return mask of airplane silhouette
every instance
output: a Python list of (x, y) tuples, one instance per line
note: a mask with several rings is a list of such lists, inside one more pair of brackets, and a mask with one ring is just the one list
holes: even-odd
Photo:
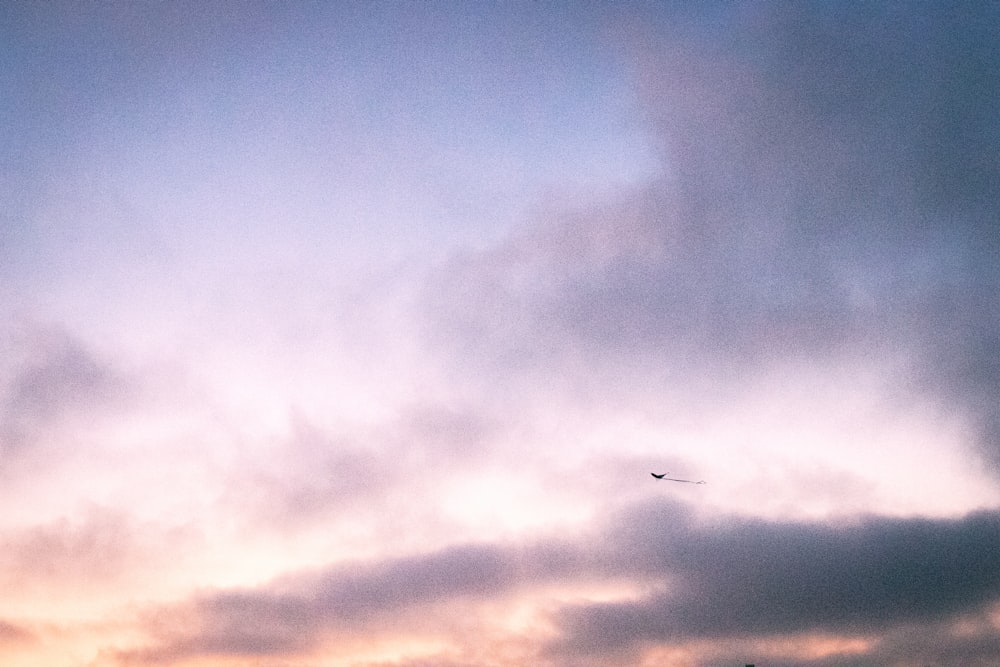
[(689, 483), (702, 485), (707, 483), (703, 480), (696, 481), (690, 480), (673, 478), (665, 477), (670, 472), (662, 474), (651, 473), (652, 476), (657, 479), (667, 481), (671, 481)]

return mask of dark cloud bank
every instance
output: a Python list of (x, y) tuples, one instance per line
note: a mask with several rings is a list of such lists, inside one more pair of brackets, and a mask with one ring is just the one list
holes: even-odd
[[(756, 639), (818, 633), (833, 636), (876, 638), (869, 651), (826, 659), (815, 664), (883, 665), (887, 656), (917, 655), (933, 664), (987, 664), (1000, 632), (986, 614), (1000, 602), (1000, 512), (978, 512), (953, 521), (872, 517), (847, 525), (729, 519), (697, 521), (683, 505), (662, 501), (634, 506), (620, 513), (601, 533), (581, 539), (516, 544), (476, 544), (449, 547), (432, 553), (372, 563), (338, 564), (325, 571), (290, 577), (261, 588), (203, 593), (181, 608), (148, 617), (170, 619), (169, 625), (151, 622), (150, 631), (160, 636), (159, 645), (121, 655), (124, 663), (167, 664), (196, 655), (285, 657), (310, 650), (325, 640), (390, 631), (395, 635), (447, 628), (448, 608), (468, 609), (552, 584), (575, 585), (604, 581), (632, 581), (648, 586), (649, 595), (624, 602), (567, 604), (552, 613), (558, 636), (537, 648), (537, 659), (553, 664), (631, 664), (647, 648), (699, 640), (717, 641), (737, 653), (724, 657), (731, 662), (760, 656), (781, 664), (781, 654), (761, 654)], [(949, 623), (962, 619), (966, 630), (955, 633)], [(451, 637), (469, 647), (476, 638)]]
[(698, 382), (710, 389), (733, 384), (777, 361), (813, 364), (906, 359), (896, 383), (900, 396), (927, 395), (970, 418), (992, 463), (1000, 462), (1000, 414), (995, 397), (1000, 389), (1000, 130), (996, 117), (1000, 94), (994, 74), (1000, 67), (1000, 11), (960, 2), (931, 7), (884, 3), (868, 7), (754, 4), (700, 17), (677, 9), (671, 17), (649, 17), (649, 27), (622, 49), (632, 63), (652, 137), (660, 144), (665, 174), (647, 187), (595, 206), (540, 215), (539, 225), (499, 246), (453, 257), (428, 285), (429, 343), (458, 356), (460, 369), (474, 368), (503, 383), (531, 371), (601, 385), (637, 366), (667, 382)]
[(870, 518), (851, 526), (753, 521), (726, 521), (698, 526), (679, 519), (676, 508), (652, 505), (631, 514), (615, 539), (628, 554), (627, 567), (672, 581), (664, 590), (639, 601), (581, 606), (561, 613), (566, 633), (559, 646), (589, 655), (655, 643), (696, 638), (745, 638), (815, 632), (852, 636), (880, 635), (897, 628), (936, 623), (965, 614), (976, 614), (997, 602), (1000, 591), (1000, 571), (994, 555), (1000, 535), (1000, 516), (995, 512), (976, 513), (960, 520), (939, 520)]

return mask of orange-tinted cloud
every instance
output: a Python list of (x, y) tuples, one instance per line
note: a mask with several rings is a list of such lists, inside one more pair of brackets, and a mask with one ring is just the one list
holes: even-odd
[[(587, 601), (553, 597), (535, 610), (539, 620), (549, 618), (552, 635), (520, 638), (526, 649), (556, 664), (608, 660), (627, 665), (659, 646), (693, 646), (706, 640), (735, 643), (749, 651), (761, 638), (800, 637), (864, 638), (864, 643), (832, 643), (829, 652), (813, 650), (813, 657), (845, 650), (876, 653), (917, 625), (941, 629), (960, 618), (985, 614), (1000, 601), (999, 568), (992, 555), (1000, 545), (1000, 519), (995, 512), (975, 514), (959, 520), (869, 519), (843, 526), (739, 519), (698, 521), (681, 505), (663, 502), (636, 506), (613, 518), (601, 536), (526, 544), (452, 546), (422, 555), (371, 562), (338, 563), (321, 571), (288, 576), (262, 587), (203, 592), (176, 609), (148, 615), (152, 645), (129, 653), (129, 658), (167, 665), (198, 657), (237, 658), (319, 655), (339, 637), (425, 637), (467, 651), (476, 637), (449, 633), (457, 611), (477, 621), (476, 636), (498, 636), (504, 624), (480, 611), (504, 601), (577, 587), (585, 597), (597, 582), (622, 586), (622, 599)], [(806, 652), (804, 640), (785, 649), (772, 642), (770, 651)], [(969, 633), (972, 651), (992, 625)], [(647, 594), (624, 593), (638, 584)]]

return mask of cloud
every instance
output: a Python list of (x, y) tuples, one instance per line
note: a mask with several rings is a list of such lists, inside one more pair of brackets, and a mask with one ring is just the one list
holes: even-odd
[[(603, 532), (571, 538), (450, 546), (429, 553), (372, 561), (341, 562), (317, 571), (294, 573), (259, 587), (203, 592), (174, 610), (147, 614), (151, 645), (128, 653), (129, 658), (160, 665), (195, 656), (288, 656), (319, 651), (335, 637), (392, 635), (432, 638), (467, 650), (477, 638), (505, 633), (497, 624), (499, 616), (482, 611), (524, 595), (545, 596), (545, 591), (578, 589), (584, 597), (552, 599), (542, 605), (553, 633), (548, 639), (515, 634), (507, 640), (522, 643), (522, 655), (543, 653), (552, 664), (572, 664), (580, 659), (629, 661), (658, 646), (685, 646), (705, 640), (761, 651), (763, 638), (811, 636), (863, 638), (874, 660), (893, 651), (919, 651), (917, 628), (925, 627), (950, 638), (952, 652), (982, 652), (998, 629), (990, 611), (1000, 603), (1000, 567), (992, 556), (1000, 546), (1000, 513), (983, 511), (953, 521), (873, 517), (842, 525), (726, 518), (700, 521), (681, 504), (659, 502), (634, 505), (614, 517)], [(649, 593), (609, 602), (583, 602), (593, 584), (620, 588), (626, 581)], [(957, 633), (953, 627), (979, 618), (976, 632)], [(456, 625), (455, 614), (462, 614), (467, 622)]]
[(0, 646), (17, 645), (30, 641), (35, 637), (34, 633), (26, 628), (20, 625), (6, 621), (0, 619)]
[(962, 665), (985, 667), (995, 662), (1000, 646), (1000, 631), (995, 620), (996, 609), (993, 609), (993, 619), (988, 614), (970, 615), (955, 622), (926, 626), (911, 626), (890, 634), (876, 644), (866, 657), (868, 665), (901, 664), (929, 664)]
[[(498, 547), (469, 545), (446, 548), (432, 554), (372, 563), (362, 562), (336, 565), (321, 573), (290, 577), (264, 588), (204, 593), (169, 618), (162, 617), (156, 623), (162, 646), (127, 654), (127, 659), (169, 664), (184, 657), (207, 655), (242, 656), (277, 656), (300, 653), (316, 647), (325, 638), (335, 633), (372, 632), (416, 606), (430, 612), (436, 604), (458, 598), (485, 599), (507, 593), (517, 578), (518, 565), (513, 555)], [(174, 624), (176, 618), (184, 618), (189, 628), (178, 630)]]
[(256, 449), (249, 446), (234, 469), (227, 474), (225, 504), (250, 518), (259, 528), (262, 518), (281, 529), (314, 527), (317, 521), (339, 518), (354, 521), (362, 515), (379, 524), (420, 508), (413, 506), (412, 497), (429, 498), (429, 490), (449, 476), (474, 467), (490, 456), (502, 427), (487, 409), (477, 409), (460, 401), (431, 402), (419, 400), (374, 423), (321, 424), (295, 411), (288, 417), (287, 430)]
[[(0, 530), (0, 590), (11, 600), (21, 604), (31, 600), (48, 607), (54, 599), (59, 599), (59, 608), (50, 612), (55, 617), (80, 608), (92, 610), (106, 604), (135, 599), (137, 595), (147, 599), (155, 599), (185, 576), (184, 568), (196, 546), (201, 546), (197, 532), (191, 528), (139, 520), (124, 510), (89, 505), (70, 515), (21, 527), (11, 527)], [(156, 582), (149, 582), (148, 572), (152, 570), (160, 571), (161, 575)]]
[(0, 457), (8, 458), (39, 443), (40, 436), (48, 429), (68, 419), (84, 416), (95, 411), (102, 411), (125, 395), (128, 384), (125, 377), (106, 361), (100, 358), (67, 331), (58, 327), (33, 328), (17, 336), (11, 335), (8, 340), (13, 351), (13, 362), (5, 371), (0, 391)]
[(720, 40), (717, 24), (695, 29), (680, 21), (664, 22), (653, 37), (625, 39), (652, 137), (659, 143), (664, 176), (604, 202), (551, 207), (538, 213), (532, 227), (491, 248), (456, 254), (428, 279), (424, 301), (427, 344), (461, 369), (474, 368), (500, 388), (540, 376), (570, 377), (564, 383), (609, 394), (645, 373), (660, 383), (685, 382), (709, 392), (738, 384), (778, 363), (814, 367), (847, 363), (894, 364), (899, 397), (928, 396), (964, 414), (978, 426), (983, 451), (1000, 463), (1000, 417), (993, 399), (1000, 384), (1000, 372), (991, 353), (1000, 341), (1000, 242), (993, 230), (1000, 211), (1000, 190), (985, 184), (1000, 182), (999, 137), (988, 112), (1000, 103), (995, 86), (982, 85), (984, 71), (998, 66), (996, 22), (968, 8), (933, 9), (924, 15), (893, 6), (862, 12), (802, 7), (786, 13), (761, 5), (734, 23), (749, 32), (740, 39)]
[(984, 609), (1000, 600), (1000, 569), (992, 556), (1000, 544), (1000, 513), (982, 511), (957, 520), (867, 518), (848, 525), (730, 520), (696, 523), (675, 505), (653, 504), (637, 507), (619, 518), (610, 541), (614, 553), (627, 554), (619, 563), (634, 575), (651, 576), (660, 583), (649, 596), (637, 600), (582, 605), (559, 612), (564, 633), (558, 649), (588, 655), (633, 651), (658, 643), (679, 643), (698, 638), (756, 637), (814, 632), (867, 636), (916, 624), (931, 623)]
[(0, 559), (0, 570), (6, 587), (64, 586), (93, 582), (106, 582), (121, 575), (134, 547), (132, 530), (126, 518), (115, 512), (95, 510), (80, 523), (66, 519), (15, 531), (9, 531), (0, 536), (0, 542), (3, 546), (3, 555)]
[[(830, 524), (710, 516), (722, 506), (761, 516), (848, 513), (869, 505), (891, 513), (982, 506), (984, 482), (944, 472), (977, 442), (1000, 463), (1000, 274), (997, 70), (1000, 16), (994, 8), (835, 7), (758, 5), (708, 10), (691, 6), (604, 9), (577, 17), (515, 13), (499, 23), (442, 13), (272, 10), (255, 7), (232, 21), (214, 5), (182, 20), (176, 9), (83, 11), (76, 19), (17, 9), (11, 81), (63, 81), (17, 101), (14, 122), (31, 154), (13, 167), (14, 200), (9, 264), (15, 302), (74, 323), (26, 331), (0, 360), (0, 475), (12, 508), (0, 530), (0, 584), (14, 593), (8, 611), (75, 585), (84, 593), (107, 586), (101, 609), (126, 599), (149, 607), (122, 662), (309, 661), (339, 642), (424, 642), (397, 664), (485, 664), (494, 645), (513, 651), (506, 664), (658, 661), (656, 651), (687, 651), (692, 664), (717, 664), (755, 652), (761, 663), (830, 664), (935, 656), (942, 662), (985, 662), (996, 636), (998, 518), (995, 510), (948, 519), (870, 517)], [(546, 182), (587, 183), (595, 173), (609, 182), (587, 197), (543, 196), (512, 234), (497, 233)], [(649, 154), (626, 155), (614, 176), (619, 121), (655, 144), (661, 169), (644, 182)], [(676, 475), (710, 479), (707, 487), (634, 483), (667, 462)], [(635, 110), (605, 47), (616, 41), (643, 119), (618, 118)], [(153, 360), (139, 379), (121, 358), (159, 355), (184, 370), (172, 375)], [(484, 39), (500, 47), (500, 63), (459, 53)], [(658, 493), (693, 499), (699, 506), (643, 501)], [(836, 646), (808, 655), (798, 648), (826, 635)], [(627, 13), (596, 48), (593, 29)], [(600, 168), (565, 163), (594, 148)], [(121, 509), (74, 513), (85, 502)], [(174, 545), (167, 525), (191, 527)], [(478, 245), (456, 252), (457, 238), (478, 238)], [(777, 490), (754, 499), (764, 479)], [(586, 522), (614, 512), (602, 529)]]
[[(996, 10), (963, 5), (912, 13), (900, 5), (887, 5), (861, 12), (811, 8), (782, 11), (765, 6), (749, 11), (747, 42), (729, 49), (699, 42), (706, 34), (680, 39), (680, 45), (649, 56), (638, 76), (668, 162), (675, 168), (674, 202), (689, 229), (701, 231), (701, 239), (687, 249), (708, 270), (701, 285), (732, 279), (723, 289), (709, 288), (719, 303), (740, 305), (713, 309), (739, 340), (772, 341), (785, 353), (815, 352), (817, 341), (866, 347), (873, 357), (902, 352), (916, 356), (916, 368), (899, 382), (937, 397), (970, 415), (979, 425), (985, 450), (1000, 462), (996, 404), (987, 398), (1000, 386), (1000, 374), (988, 353), (1000, 337), (1000, 276), (995, 259), (1000, 249), (993, 222), (1000, 213), (1000, 196), (988, 183), (1000, 183), (1000, 137), (988, 111), (1000, 102), (996, 87), (980, 85), (985, 72), (998, 66)], [(750, 327), (739, 313), (751, 313)]]
[(706, 660), (704, 664), (716, 664), (726, 661), (752, 661), (777, 667), (844, 667), (848, 665), (859, 667), (877, 667), (885, 665), (954, 665), (984, 667), (994, 664), (1000, 640), (997, 624), (987, 613), (973, 613), (938, 623), (912, 624), (886, 633), (878, 638), (864, 637), (839, 643), (831, 642), (828, 637), (817, 637), (817, 643), (827, 642), (827, 647), (820, 650), (806, 646), (797, 653), (782, 649), (780, 641), (770, 645), (765, 641), (754, 644), (751, 640), (729, 650), (716, 650), (716, 661)]

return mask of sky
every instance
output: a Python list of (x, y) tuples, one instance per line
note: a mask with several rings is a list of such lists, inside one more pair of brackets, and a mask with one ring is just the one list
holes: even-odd
[(223, 2), (56, 2), (0, 8), (0, 561), (0, 662), (9, 667), (222, 667), (793, 666), (992, 666), (1000, 652), (1000, 127), (1000, 6), (981, 3)]

